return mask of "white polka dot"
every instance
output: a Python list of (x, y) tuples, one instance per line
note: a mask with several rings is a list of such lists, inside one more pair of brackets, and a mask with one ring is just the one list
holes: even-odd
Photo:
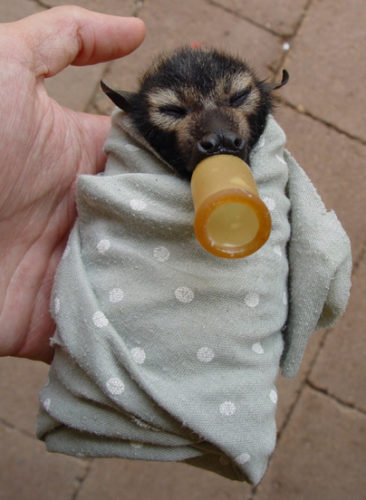
[(102, 311), (96, 311), (93, 315), (93, 319), (92, 317), (93, 322), (96, 327), (101, 328), (106, 327), (109, 323), (108, 319), (106, 317)]
[(250, 461), (251, 458), (249, 454), (247, 453), (241, 453), (240, 455), (235, 458), (236, 463), (243, 465), (249, 461)]
[(108, 391), (113, 395), (119, 395), (123, 393), (125, 389), (124, 383), (118, 378), (116, 377), (112, 377), (107, 381), (106, 386)]
[(108, 251), (111, 245), (110, 241), (107, 239), (103, 239), (99, 241), (97, 245), (97, 249), (99, 253), (103, 254)]
[(289, 51), (290, 49), (290, 43), (288, 42), (284, 42), (282, 46), (282, 49), (285, 51)]
[(282, 163), (282, 164), (287, 165), (287, 164), (283, 157), (279, 155), (276, 155), (276, 159)]
[(230, 401), (226, 401), (222, 403), (219, 408), (220, 413), (224, 416), (230, 416), (234, 415), (236, 411), (236, 407), (234, 403)]
[(55, 297), (54, 302), (54, 310), (55, 314), (58, 314), (60, 312), (61, 304), (59, 297)]
[(109, 291), (109, 301), (112, 303), (117, 303), (122, 301), (124, 297), (124, 293), (122, 289), (118, 288), (114, 288)]
[(283, 294), (282, 301), (284, 305), (287, 305), (288, 303), (288, 299), (286, 290)]
[(263, 201), (267, 207), (269, 211), (273, 211), (276, 207), (276, 203), (274, 199), (270, 197), (263, 197)]
[(184, 287), (180, 287), (175, 290), (175, 296), (178, 301), (184, 303), (190, 303), (194, 298), (194, 293), (190, 288), (183, 286)]
[(271, 401), (275, 404), (277, 403), (278, 399), (278, 395), (276, 390), (274, 389), (272, 389), (269, 395)]
[(156, 260), (160, 262), (164, 262), (168, 260), (170, 256), (170, 253), (168, 249), (164, 247), (160, 246), (162, 247), (156, 247), (153, 251), (153, 255)]
[(277, 246), (274, 246), (273, 250), (276, 255), (281, 256), (282, 256), (282, 251), (280, 246), (279, 245), (275, 245)]
[(139, 148), (136, 146), (132, 144), (126, 144), (125, 147), (126, 150), (131, 152), (135, 152), (139, 151)]
[(132, 357), (137, 364), (142, 364), (144, 363), (146, 358), (146, 354), (144, 350), (142, 348), (138, 347), (131, 349), (131, 353)]
[(252, 351), (256, 353), (257, 354), (264, 354), (264, 350), (260, 342), (259, 342), (252, 344)]
[(208, 363), (212, 361), (214, 357), (214, 350), (208, 347), (203, 347), (198, 350), (197, 355), (198, 360), (204, 363)]
[(142, 211), (146, 209), (146, 203), (144, 200), (138, 199), (133, 199), (131, 200), (130, 201), (130, 207), (135, 211)]
[(44, 401), (43, 405), (46, 411), (49, 411), (51, 406), (51, 400), (52, 399), (48, 398)]
[(244, 300), (246, 305), (251, 308), (254, 308), (258, 306), (260, 300), (259, 295), (255, 292), (249, 292), (245, 297), (245, 299)]

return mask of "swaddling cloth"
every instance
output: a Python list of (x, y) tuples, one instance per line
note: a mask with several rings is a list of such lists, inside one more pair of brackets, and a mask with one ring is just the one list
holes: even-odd
[(269, 117), (265, 132), (252, 154), (251, 165), (260, 195), (271, 213), (272, 231), (267, 243), (254, 255), (235, 261), (218, 258), (206, 252), (195, 239), (193, 228), (194, 215), (189, 183), (175, 175), (133, 130), (121, 112), (116, 112), (106, 148), (108, 160), (104, 175), (79, 177), (77, 188), (78, 216), (56, 276), (52, 298), (52, 312), (58, 327), (52, 341), (56, 351), (47, 383), (40, 393), (41, 404), (37, 432), (49, 450), (80, 456), (103, 457), (107, 456), (166, 461), (181, 461), (214, 471), (228, 478), (258, 483), (264, 474), (276, 440), (275, 412), (277, 400), (275, 381), (281, 362), (284, 374), (292, 376), (297, 371), (308, 337), (321, 320), (323, 325), (332, 321), (344, 310), (349, 294), (350, 257), (349, 242), (334, 214), (327, 212), (307, 177), (284, 148), (285, 136), (273, 118)]

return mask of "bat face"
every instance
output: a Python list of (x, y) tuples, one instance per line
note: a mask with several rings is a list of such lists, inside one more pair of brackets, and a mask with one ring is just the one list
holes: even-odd
[(166, 57), (161, 58), (146, 72), (141, 81), (140, 90), (136, 93), (116, 92), (102, 83), (103, 89), (116, 105), (128, 114), (141, 134), (160, 155), (166, 161), (182, 176), (190, 178), (197, 163), (205, 157), (218, 154), (233, 154), (248, 162), (250, 152), (264, 130), (266, 119), (272, 108), (271, 92), (286, 83), (288, 78), (287, 72), (283, 72), (283, 81), (279, 84), (269, 84), (257, 79), (253, 71), (241, 60), (215, 50), (207, 50), (183, 48)]

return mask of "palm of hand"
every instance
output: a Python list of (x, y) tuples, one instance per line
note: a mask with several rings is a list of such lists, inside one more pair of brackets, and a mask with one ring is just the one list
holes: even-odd
[[(18, 48), (12, 39), (11, 49), (3, 43), (0, 58), (2, 66), (0, 87), (4, 95), (0, 98), (1, 116), (6, 118), (0, 131), (0, 146), (2, 153), (0, 176), (1, 195), (0, 202), (0, 231), (2, 241), (0, 249), (0, 355), (14, 355), (49, 361), (53, 358), (48, 339), (53, 332), (54, 326), (49, 311), (50, 292), (56, 268), (65, 246), (70, 229), (75, 219), (75, 184), (77, 176), (82, 173), (95, 173), (103, 168), (104, 158), (102, 147), (109, 128), (109, 118), (78, 113), (60, 106), (48, 96), (44, 88), (43, 79), (49, 68), (35, 65), (33, 55), (21, 41)], [(53, 74), (77, 58), (83, 63), (111, 58), (111, 54), (102, 52), (88, 58), (85, 54), (87, 46), (84, 39), (84, 46), (79, 46), (75, 54), (67, 54), (62, 61), (56, 59)], [(143, 38), (142, 26), (123, 48), (120, 43), (118, 56), (131, 51)], [(87, 10), (74, 10), (79, 17), (86, 16)], [(63, 7), (40, 15), (59, 14)], [(103, 21), (112, 16), (104, 16), (100, 24), (104, 30)]]
[[(19, 93), (14, 88), (14, 102), (7, 101), (8, 112), (13, 118), (7, 130), (3, 130), (3, 144), (9, 144), (0, 174), (0, 183), (2, 187), (1, 222), (1, 233), (5, 236), (1, 251), (1, 258), (6, 260), (5, 274), (2, 278), (3, 311), (8, 310), (10, 317), (4, 316), (1, 334), (11, 341), (3, 347), (11, 354), (30, 356), (48, 360), (52, 354), (47, 340), (52, 330), (52, 321), (48, 312), (50, 291), (56, 266), (62, 253), (70, 228), (75, 218), (74, 199), (74, 185), (77, 175), (83, 172), (94, 173), (103, 166), (102, 146), (105, 130), (101, 121), (98, 138), (98, 129), (91, 130), (87, 127), (88, 117), (63, 108), (49, 98), (40, 83), (30, 81), (25, 88), (28, 94), (19, 99)], [(11, 138), (14, 129), (19, 131), (20, 136), (16, 144)], [(7, 310), (7, 303), (13, 303), (16, 295), (16, 305)], [(16, 321), (14, 326), (14, 312), (13, 307), (17, 309)], [(26, 106), (26, 114), (21, 110)], [(7, 330), (10, 326), (12, 335)]]

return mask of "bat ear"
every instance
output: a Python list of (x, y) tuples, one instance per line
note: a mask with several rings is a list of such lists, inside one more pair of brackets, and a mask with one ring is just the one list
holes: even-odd
[(112, 101), (115, 105), (127, 113), (132, 110), (132, 99), (135, 95), (134, 93), (125, 91), (118, 91), (114, 90), (108, 86), (101, 80), (100, 84), (103, 91)]
[(287, 70), (285, 69), (283, 69), (282, 74), (282, 79), (280, 83), (276, 83), (270, 84), (268, 85), (270, 90), (272, 91), (280, 88), (284, 86), (289, 80), (289, 74)]

